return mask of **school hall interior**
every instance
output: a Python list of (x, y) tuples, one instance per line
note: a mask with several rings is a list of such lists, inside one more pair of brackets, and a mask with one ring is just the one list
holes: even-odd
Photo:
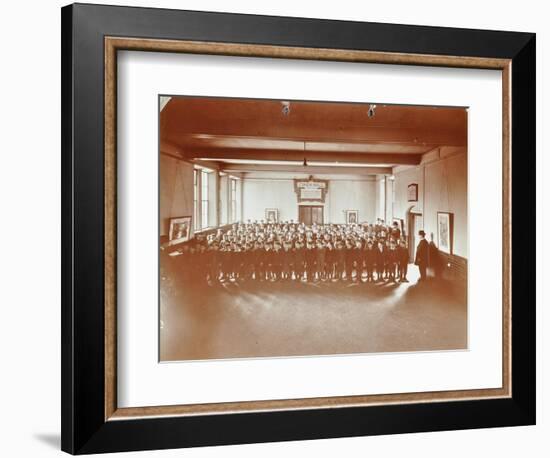
[[(468, 162), (467, 157), (467, 108), (205, 97), (161, 96), (159, 106), (160, 360), (164, 361), (466, 349), (467, 345)], [(430, 246), (426, 281), (419, 281), (419, 268), (414, 265), (420, 230)], [(384, 263), (367, 252), (370, 244), (387, 253)], [(174, 240), (173, 221), (187, 222)], [(392, 264), (393, 249), (402, 250), (401, 260)], [(328, 252), (307, 258), (309, 248)], [(351, 255), (338, 253), (339, 248)]]

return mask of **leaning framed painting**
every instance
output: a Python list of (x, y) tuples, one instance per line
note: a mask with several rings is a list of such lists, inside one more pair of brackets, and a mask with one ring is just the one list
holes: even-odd
[(192, 216), (188, 216), (186, 217), (178, 217), (170, 219), (169, 234), (169, 243), (172, 245), (184, 242), (188, 240), (190, 236), (191, 222)]
[[(535, 264), (524, 244), (534, 244), (535, 212), (535, 38), (534, 34), (90, 5), (73, 5), (62, 8), (62, 449), (74, 454), (535, 424)], [(407, 234), (392, 221), (406, 222)], [(488, 259), (495, 270), (487, 276)], [(393, 322), (383, 319), (391, 309)]]

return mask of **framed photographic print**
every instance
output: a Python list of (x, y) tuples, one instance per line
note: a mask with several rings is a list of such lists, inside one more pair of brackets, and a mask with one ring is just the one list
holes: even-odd
[(444, 252), (449, 254), (453, 254), (452, 246), (453, 240), (453, 214), (446, 212), (437, 212), (437, 219), (438, 249)]
[(418, 200), (418, 184), (410, 184), (407, 189), (408, 191), (408, 201), (411, 202), (417, 202)]
[[(77, 454), (535, 424), (535, 259), (522, 254), (535, 247), (535, 35), (523, 33), (77, 4), (62, 8), (62, 450)], [(425, 278), (428, 241), (436, 238), (440, 247), (448, 247), (449, 275)], [(394, 220), (407, 221), (408, 233), (405, 245), (386, 239)], [(164, 241), (182, 241), (172, 251), (161, 249)]]
[(356, 210), (347, 210), (345, 211), (346, 219), (346, 224), (357, 224), (358, 222), (358, 211)]
[(279, 214), (278, 209), (272, 208), (266, 208), (265, 211), (265, 219), (267, 223), (275, 223), (279, 222)]
[(185, 216), (187, 217), (170, 218), (169, 235), (169, 243), (172, 245), (184, 242), (188, 240), (190, 236), (191, 224), (192, 216)]

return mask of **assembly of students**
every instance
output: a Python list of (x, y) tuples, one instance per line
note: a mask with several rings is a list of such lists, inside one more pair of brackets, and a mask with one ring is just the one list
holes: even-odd
[(272, 223), (250, 222), (234, 224), (225, 230), (220, 229), (206, 236), (200, 235), (178, 247), (177, 269), (182, 281), (212, 285), (223, 283), (262, 282), (351, 282), (355, 283), (382, 282), (407, 282), (409, 252), (406, 240), (397, 223), (388, 226), (382, 221), (372, 224), (330, 224), (306, 226), (302, 223), (288, 222)]

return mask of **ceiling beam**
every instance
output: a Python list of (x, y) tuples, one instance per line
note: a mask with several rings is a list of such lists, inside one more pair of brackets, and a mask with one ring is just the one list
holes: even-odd
[(198, 166), (204, 167), (213, 170), (221, 170), (220, 164), (219, 162), (209, 161), (193, 160), (192, 162)]
[(394, 147), (410, 148), (412, 152), (418, 152), (424, 147), (432, 148), (440, 145), (465, 146), (465, 137), (454, 133), (440, 132), (431, 132), (425, 135), (405, 134), (396, 128), (382, 135), (379, 128), (373, 133), (362, 129), (360, 134), (350, 137), (344, 136), (340, 131), (320, 132), (314, 137), (302, 135), (272, 137), (263, 135), (248, 135), (197, 133), (182, 133), (171, 131), (161, 131), (161, 137), (178, 145), (202, 148), (262, 148), (283, 149), (303, 149), (305, 144), (306, 149), (325, 151), (347, 148), (352, 151), (366, 151)]
[(194, 159), (215, 160), (222, 161), (225, 159), (229, 159), (277, 161), (301, 161), (305, 158), (310, 161), (348, 163), (396, 165), (416, 165), (420, 163), (422, 154), (375, 153), (324, 152), (316, 151), (299, 152), (284, 150), (254, 149), (238, 150), (240, 149), (226, 149), (222, 148), (216, 149), (211, 148), (207, 149), (190, 149), (183, 151), (178, 148), (178, 153), (184, 158), (190, 160)]
[(306, 168), (302, 165), (273, 165), (251, 164), (229, 164), (221, 163), (221, 170), (228, 173), (241, 172), (249, 173), (250, 172), (278, 172), (301, 173), (309, 173), (315, 175), (321, 174), (326, 175), (338, 174), (353, 175), (370, 175), (383, 174), (392, 175), (392, 167), (348, 167), (334, 166), (336, 167), (308, 165)]

